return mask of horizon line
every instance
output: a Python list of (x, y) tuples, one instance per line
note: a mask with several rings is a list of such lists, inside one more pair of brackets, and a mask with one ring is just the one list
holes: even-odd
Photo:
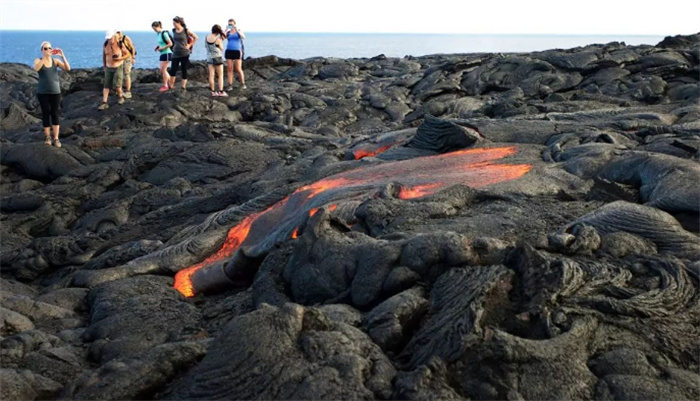
[[(674, 36), (679, 35), (683, 36), (694, 35), (692, 34), (670, 34), (638, 33), (484, 33), (475, 33), (463, 32), (457, 33), (435, 32), (423, 32), (419, 33), (407, 32), (351, 32), (329, 31), (262, 31), (246, 30), (246, 32), (253, 33), (267, 33), (290, 34), (357, 34), (361, 35), (365, 34), (370, 35), (385, 34), (394, 35), (398, 34), (405, 35), (483, 35), (510, 36)], [(105, 32), (102, 30), (68, 29), (64, 30), (56, 29), (52, 32)], [(19, 29), (0, 29), (0, 32), (17, 32), (40, 31), (39, 29), (23, 28)], [(125, 32), (152, 32), (152, 29), (134, 30), (124, 29)], [(194, 32), (209, 32), (205, 30), (200, 31), (194, 30)]]

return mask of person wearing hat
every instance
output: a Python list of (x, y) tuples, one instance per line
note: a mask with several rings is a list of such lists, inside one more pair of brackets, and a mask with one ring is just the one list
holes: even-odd
[(102, 104), (97, 109), (104, 110), (110, 107), (107, 102), (109, 96), (110, 88), (115, 87), (119, 98), (118, 104), (124, 104), (124, 99), (121, 87), (123, 78), (123, 70), (121, 67), (126, 59), (131, 57), (130, 53), (122, 51), (119, 41), (119, 37), (114, 30), (107, 30), (105, 36), (105, 41), (103, 45), (103, 59), (104, 79)]
[(135, 60), (137, 52), (131, 39), (131, 38), (124, 34), (123, 30), (117, 30), (116, 33), (119, 44), (123, 53), (128, 53), (129, 57), (123, 61), (123, 77), (124, 89), (123, 96), (126, 100), (132, 98), (131, 91), (131, 83), (132, 85), (131, 73)]

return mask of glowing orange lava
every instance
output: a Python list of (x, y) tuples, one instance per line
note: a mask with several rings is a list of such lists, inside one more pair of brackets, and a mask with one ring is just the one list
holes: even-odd
[(381, 147), (375, 150), (358, 149), (353, 151), (353, 155), (355, 160), (357, 160), (361, 159), (365, 157), (375, 156), (385, 151), (393, 146), (393, 144), (389, 144)]
[(297, 189), (294, 193), (262, 212), (250, 215), (229, 231), (225, 242), (221, 249), (201, 262), (182, 270), (176, 274), (174, 287), (185, 296), (193, 296), (196, 292), (190, 277), (195, 271), (231, 256), (242, 246), (254, 246), (278, 235), (282, 238), (297, 238), (305, 215), (311, 217), (322, 207), (328, 206), (331, 211), (338, 207), (337, 202), (351, 198), (369, 198), (379, 189), (393, 182), (403, 185), (398, 196), (402, 199), (411, 199), (431, 194), (451, 186), (461, 184), (477, 188), (519, 178), (531, 170), (531, 164), (495, 164), (491, 162), (516, 153), (515, 147), (472, 149), (364, 167), (334, 175)]
[(401, 199), (411, 199), (421, 197), (435, 192), (435, 188), (441, 187), (441, 183), (434, 183), (432, 184), (420, 185), (412, 187), (402, 187), (399, 192), (398, 197)]

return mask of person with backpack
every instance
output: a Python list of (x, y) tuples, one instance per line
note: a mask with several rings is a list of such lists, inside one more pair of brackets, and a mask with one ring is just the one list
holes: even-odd
[(130, 57), (124, 60), (123, 66), (124, 86), (125, 90), (123, 93), (124, 98), (128, 99), (132, 98), (131, 89), (132, 81), (131, 74), (137, 52), (131, 39), (120, 30), (119, 29), (116, 33), (121, 48), (124, 53), (129, 55)]
[(105, 37), (105, 41), (103, 45), (103, 64), (104, 74), (103, 97), (101, 105), (97, 108), (100, 110), (105, 110), (110, 107), (107, 102), (111, 87), (115, 87), (119, 98), (118, 104), (124, 104), (124, 99), (122, 89), (123, 70), (121, 67), (125, 60), (130, 57), (129, 53), (125, 54), (119, 44), (118, 37), (113, 30), (107, 30)]
[(237, 28), (236, 23), (234, 19), (229, 19), (226, 34), (228, 40), (225, 55), (227, 62), (227, 76), (229, 85), (227, 89), (229, 91), (233, 89), (233, 76), (234, 70), (237, 73), (243, 89), (247, 89), (245, 82), (245, 78), (242, 70), (243, 48), (242, 42), (245, 37), (244, 33)]
[[(205, 42), (207, 54), (207, 64), (209, 75), (209, 86), (213, 97), (214, 96), (229, 96), (224, 90), (223, 67), (223, 57), (222, 53), (223, 47), (223, 41), (226, 37), (220, 25), (217, 24), (212, 26), (211, 33), (205, 37)], [(215, 91), (215, 74), (218, 74), (218, 83), (219, 91)]]
[(159, 20), (152, 23), (152, 29), (158, 34), (158, 45), (154, 50), (161, 53), (159, 58), (160, 68), (163, 80), (163, 86), (159, 88), (159, 92), (164, 92), (170, 89), (170, 76), (168, 72), (168, 63), (172, 60), (173, 50), (172, 52), (173, 43), (168, 32), (162, 28), (162, 24)]
[(173, 40), (173, 54), (170, 72), (170, 87), (173, 88), (178, 70), (181, 65), (182, 71), (182, 82), (181, 87), (183, 91), (186, 91), (187, 81), (188, 78), (187, 69), (189, 65), (189, 58), (193, 45), (198, 41), (198, 36), (193, 32), (188, 30), (185, 23), (184, 18), (176, 16), (172, 19), (174, 27), (172, 36)]

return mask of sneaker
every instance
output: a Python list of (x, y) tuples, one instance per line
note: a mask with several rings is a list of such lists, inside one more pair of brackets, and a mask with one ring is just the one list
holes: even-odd
[(170, 89), (169, 86), (164, 85), (159, 88), (159, 92), (165, 92), (169, 90)]
[(50, 137), (46, 137), (44, 143), (45, 145), (52, 146), (51, 138)]
[(128, 91), (123, 93), (123, 97), (126, 99), (131, 99), (132, 97), (132, 96), (131, 92)]
[(212, 97), (216, 97), (220, 96), (219, 92), (213, 91), (211, 93)]
[(224, 91), (220, 91), (219, 94), (219, 96), (224, 97), (228, 97), (229, 95)]
[(61, 148), (62, 146), (60, 140), (57, 138), (54, 139), (54, 144), (57, 148)]
[(230, 86), (225, 90), (230, 91), (234, 90), (233, 89), (233, 88), (234, 87)]
[(124, 104), (124, 101), (125, 103), (124, 97), (120, 97), (117, 103), (120, 105)]
[(109, 105), (105, 102), (103, 102), (98, 108), (98, 110), (105, 110), (109, 108)]
[(247, 86), (246, 85), (242, 85), (242, 89), (247, 89)]

